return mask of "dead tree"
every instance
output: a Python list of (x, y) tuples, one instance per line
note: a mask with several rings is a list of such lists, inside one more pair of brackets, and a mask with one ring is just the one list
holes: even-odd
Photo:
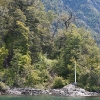
[(54, 27), (55, 25), (54, 31), (52, 37), (53, 39), (54, 37), (57, 32), (59, 27), (63, 24), (63, 28), (65, 25), (66, 31), (67, 31), (71, 24), (72, 23), (75, 21), (76, 17), (75, 18), (74, 13), (70, 12), (68, 13), (70, 14), (63, 14), (59, 16), (54, 24), (55, 24)]
[(75, 18), (72, 12), (71, 11), (66, 19), (66, 15), (64, 19), (62, 19), (65, 26), (66, 30), (68, 29), (71, 23), (75, 21)]

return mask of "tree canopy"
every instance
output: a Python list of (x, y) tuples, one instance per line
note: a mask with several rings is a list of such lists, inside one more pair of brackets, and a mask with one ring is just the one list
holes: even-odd
[[(54, 26), (56, 27), (57, 22), (58, 18), (56, 14), (52, 11), (51, 10), (47, 11), (46, 10), (42, 2), (38, 0), (6, 0), (6, 2), (3, 2), (3, 0), (0, 0), (0, 80), (9, 86), (22, 87), (29, 86), (27, 87), (44, 88), (60, 88), (65, 85), (74, 82), (74, 63), (76, 60), (77, 66), (77, 79), (79, 86), (91, 91), (98, 90), (100, 90), (99, 85), (100, 87), (100, 77), (99, 79), (100, 71), (100, 51), (97, 45), (92, 37), (91, 38), (90, 32), (82, 28), (77, 28), (77, 26), (71, 22), (67, 30), (64, 28), (64, 24), (63, 20), (60, 20), (61, 23), (58, 25), (63, 25), (63, 27), (57, 27), (54, 35)], [(67, 17), (68, 18), (68, 14), (65, 14)], [(65, 16), (65, 20), (67, 20)]]

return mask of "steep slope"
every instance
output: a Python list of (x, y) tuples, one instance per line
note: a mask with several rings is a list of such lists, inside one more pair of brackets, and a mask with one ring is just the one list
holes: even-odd
[(63, 0), (64, 4), (68, 6), (73, 12), (75, 12), (78, 18), (81, 19), (86, 22), (89, 27), (90, 25), (90, 29), (91, 28), (95, 31), (99, 33), (100, 33), (99, 26), (100, 28), (100, 23), (99, 25), (100, 21), (100, 16), (99, 18), (100, 14), (100, 11), (99, 13), (100, 9), (100, 8), (98, 4), (100, 3), (100, 1), (98, 2), (97, 0), (93, 1), (95, 0), (66, 0), (68, 1)]
[(55, 13), (59, 14), (64, 13), (68, 11), (73, 12), (75, 15), (77, 19), (76, 22), (75, 22), (78, 27), (84, 27), (89, 30), (92, 31), (92, 35), (94, 39), (95, 39), (98, 44), (100, 44), (100, 28), (99, 30), (100, 26), (100, 5), (99, 7), (100, 3), (100, 0), (42, 0), (42, 1), (44, 4), (46, 8), (46, 10), (54, 10)]

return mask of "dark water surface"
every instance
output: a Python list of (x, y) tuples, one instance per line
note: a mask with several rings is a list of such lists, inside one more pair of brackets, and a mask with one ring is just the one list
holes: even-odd
[(65, 97), (51, 96), (0, 96), (0, 100), (100, 100), (100, 97)]

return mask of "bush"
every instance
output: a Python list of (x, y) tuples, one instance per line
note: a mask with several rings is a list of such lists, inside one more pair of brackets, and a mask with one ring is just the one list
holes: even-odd
[(5, 91), (9, 88), (4, 84), (6, 83), (0, 82), (0, 91)]
[(61, 77), (55, 77), (53, 85), (53, 88), (61, 88), (66, 85), (66, 81)]

